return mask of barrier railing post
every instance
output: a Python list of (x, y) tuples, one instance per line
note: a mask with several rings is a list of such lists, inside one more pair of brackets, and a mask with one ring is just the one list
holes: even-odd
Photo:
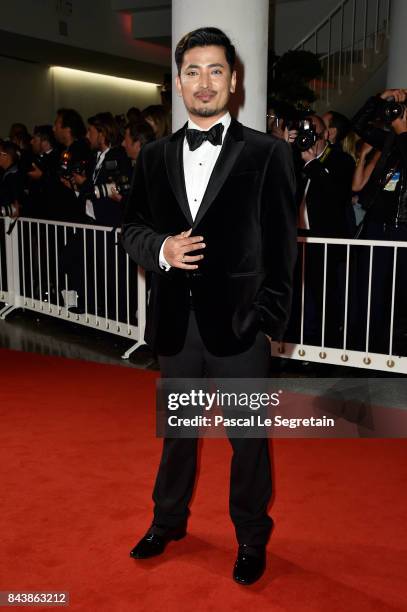
[(20, 289), (19, 258), (19, 251), (18, 247), (19, 243), (18, 236), (18, 221), (7, 218), (5, 221), (5, 246), (6, 260), (7, 282), (8, 295), (7, 304), (0, 312), (0, 317), (3, 319), (15, 309), (21, 306)]

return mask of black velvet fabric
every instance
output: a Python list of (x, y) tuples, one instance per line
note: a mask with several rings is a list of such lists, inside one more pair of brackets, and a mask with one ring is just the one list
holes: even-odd
[[(259, 329), (276, 339), (282, 338), (288, 319), (292, 294), (292, 276), (297, 252), (296, 235), (295, 179), (290, 148), (285, 142), (248, 128), (233, 119), (226, 136), (195, 221), (191, 217), (186, 193), (183, 169), (183, 142), (185, 126), (172, 136), (144, 146), (137, 164), (133, 191), (126, 210), (122, 236), (123, 245), (133, 260), (152, 273), (151, 290), (147, 319), (146, 342), (161, 355), (175, 354), (182, 349), (187, 328), (191, 292), (200, 333), (208, 350), (219, 356), (238, 354), (252, 345)], [(190, 272), (173, 268), (168, 272), (161, 270), (158, 264), (160, 247), (167, 236), (177, 234), (192, 227), (194, 235), (203, 235), (206, 246), (198, 271)]]

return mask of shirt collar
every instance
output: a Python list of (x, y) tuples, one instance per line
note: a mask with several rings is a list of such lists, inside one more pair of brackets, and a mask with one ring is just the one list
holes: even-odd
[(324, 154), (326, 150), (329, 145), (329, 143), (327, 143), (325, 147), (322, 152), (318, 154), (316, 158), (317, 159), (318, 159)]
[(99, 151), (98, 150), (96, 160), (97, 158), (97, 163), (100, 164), (104, 159), (107, 154), (110, 150), (111, 147), (109, 147), (103, 151)]
[(212, 125), (205, 129), (201, 127), (196, 124), (190, 119), (188, 119), (188, 123), (187, 128), (190, 129), (195, 129), (201, 131), (205, 131), (209, 130), (212, 126), (218, 124), (216, 123), (220, 123), (224, 125), (224, 128), (222, 136), (222, 142), (229, 127), (231, 122), (231, 116), (229, 112), (227, 111), (219, 120), (215, 121)]

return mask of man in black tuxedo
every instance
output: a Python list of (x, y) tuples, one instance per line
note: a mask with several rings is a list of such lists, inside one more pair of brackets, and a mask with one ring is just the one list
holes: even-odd
[[(123, 228), (123, 245), (133, 259), (152, 274), (151, 290), (145, 340), (157, 352), (163, 377), (268, 377), (270, 362), (270, 337), (278, 341), (282, 336), (288, 319), (292, 290), (292, 277), (296, 254), (296, 218), (294, 174), (290, 150), (287, 143), (243, 126), (228, 114), (227, 103), (236, 86), (235, 50), (227, 36), (217, 28), (202, 28), (184, 36), (178, 44), (175, 55), (178, 68), (176, 85), (188, 112), (188, 124), (171, 136), (146, 145), (138, 158), (134, 188), (134, 199), (130, 199)], [(265, 567), (265, 548), (273, 523), (267, 511), (272, 489), (267, 439), (230, 438), (233, 454), (231, 469), (230, 510), (239, 545), (233, 576), (240, 584), (251, 584), (261, 576)], [(153, 522), (147, 533), (131, 552), (132, 557), (139, 559), (162, 553), (167, 543), (184, 537), (195, 478), (197, 439), (166, 439), (153, 494), (155, 505)]]

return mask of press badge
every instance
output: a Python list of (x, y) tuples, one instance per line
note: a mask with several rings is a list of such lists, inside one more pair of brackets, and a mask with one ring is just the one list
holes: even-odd
[(400, 179), (400, 172), (398, 171), (393, 173), (391, 177), (386, 184), (384, 188), (385, 191), (394, 192)]

